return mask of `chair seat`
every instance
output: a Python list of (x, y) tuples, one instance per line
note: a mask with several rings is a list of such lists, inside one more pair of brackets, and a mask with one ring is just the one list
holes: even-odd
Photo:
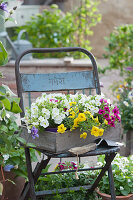
[[(84, 154), (81, 154), (79, 157), (93, 156), (105, 154), (105, 155), (113, 153), (118, 152), (120, 151), (120, 147), (97, 147), (96, 149), (88, 152)], [(36, 149), (39, 151), (49, 157), (54, 158), (64, 158), (71, 157), (75, 157), (78, 155), (75, 155), (67, 151), (67, 152), (58, 153), (57, 155), (57, 153), (49, 152), (46, 151), (41, 149)]]

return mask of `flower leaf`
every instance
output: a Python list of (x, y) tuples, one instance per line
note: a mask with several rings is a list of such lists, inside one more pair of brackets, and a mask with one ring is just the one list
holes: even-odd
[(1, 41), (0, 42), (0, 66), (7, 64), (8, 60), (8, 55), (6, 50), (3, 45)]
[(26, 146), (31, 147), (36, 147), (36, 145), (32, 143), (27, 143)]
[(5, 95), (6, 93), (6, 89), (2, 86), (0, 86), (0, 95)]
[(19, 113), (22, 112), (22, 111), (18, 104), (14, 101), (10, 104), (12, 105), (11, 108), (11, 112), (15, 113)]
[(11, 109), (11, 105), (9, 100), (5, 97), (4, 96), (0, 96), (0, 101), (3, 103), (6, 110), (10, 110)]
[(21, 143), (25, 145), (26, 145), (26, 140), (20, 137), (17, 137), (17, 140)]

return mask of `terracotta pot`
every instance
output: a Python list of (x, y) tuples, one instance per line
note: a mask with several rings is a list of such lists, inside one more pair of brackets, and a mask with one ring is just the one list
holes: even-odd
[[(116, 196), (116, 200), (133, 200), (133, 194), (129, 194), (128, 196)], [(110, 195), (103, 193), (99, 192), (101, 191), (96, 190), (96, 192), (100, 195), (98, 196), (102, 197), (102, 200), (111, 200), (111, 195)]]
[[(4, 196), (4, 200), (19, 200), (19, 197), (23, 189), (25, 183), (25, 179), (21, 177), (16, 177), (16, 175), (12, 172), (4, 172), (5, 181), (6, 180), (8, 179), (14, 182), (16, 184), (11, 183), (10, 181), (6, 181), (4, 185), (2, 196), (3, 198)], [(2, 180), (2, 177), (0, 172), (0, 180)], [(0, 198), (1, 200), (1, 196)]]

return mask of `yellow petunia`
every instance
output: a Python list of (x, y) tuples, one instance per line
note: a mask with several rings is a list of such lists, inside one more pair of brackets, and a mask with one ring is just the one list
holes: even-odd
[(78, 118), (75, 118), (74, 121), (74, 125), (72, 126), (77, 127), (78, 127), (78, 122), (79, 122)]
[(69, 118), (74, 118), (75, 117), (75, 113), (76, 112), (72, 111), (71, 110)]
[(78, 118), (79, 122), (86, 121), (86, 117), (84, 113), (79, 113)]
[(65, 124), (62, 124), (58, 126), (57, 132), (60, 133), (64, 133), (66, 129), (67, 128), (63, 125)]
[(97, 137), (99, 136), (99, 128), (95, 126), (93, 126), (91, 131), (91, 135), (95, 135), (93, 136)]
[(76, 102), (71, 102), (69, 103), (70, 107), (77, 104)]
[(81, 134), (80, 137), (81, 138), (86, 139), (87, 135), (87, 133), (85, 132)]
[(84, 114), (87, 114), (91, 115), (90, 111), (85, 111)]
[(100, 130), (99, 128), (99, 136), (102, 136), (104, 131), (105, 130), (101, 128)]

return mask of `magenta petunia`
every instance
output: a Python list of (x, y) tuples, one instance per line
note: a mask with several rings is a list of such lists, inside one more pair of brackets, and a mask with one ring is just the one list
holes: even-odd
[(108, 106), (106, 106), (105, 105), (104, 110), (110, 113), (110, 110)]
[(104, 103), (107, 103), (107, 101), (108, 100), (104, 99)]
[(100, 99), (100, 102), (103, 103), (103, 99)]
[(118, 115), (115, 115), (116, 118), (120, 123), (121, 119)]
[(103, 116), (105, 119), (109, 119), (109, 114), (107, 113)]
[(114, 121), (115, 121), (115, 117), (113, 116), (111, 116), (111, 120)]
[(109, 121), (108, 123), (110, 126), (115, 128), (115, 124), (114, 121)]
[(67, 108), (64, 108), (65, 113), (67, 110)]
[(99, 113), (98, 111), (99, 114), (104, 114), (105, 112), (105, 110), (99, 109)]
[(61, 171), (65, 168), (63, 167), (65, 166), (61, 165), (59, 167)]
[(119, 110), (115, 105), (115, 108), (111, 111), (115, 114), (113, 115), (118, 115), (119, 114)]
[(108, 122), (109, 125), (111, 123), (111, 119), (110, 118), (106, 118), (106, 119)]

